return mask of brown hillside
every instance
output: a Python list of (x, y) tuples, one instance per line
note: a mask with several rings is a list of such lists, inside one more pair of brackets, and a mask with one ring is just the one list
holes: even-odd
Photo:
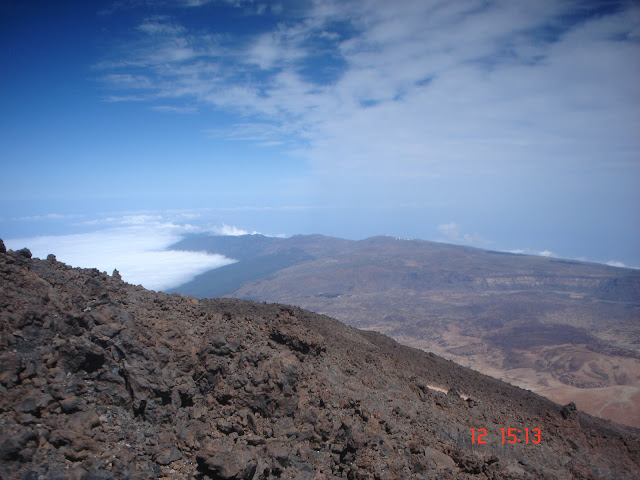
[[(313, 235), (270, 240), (268, 248), (249, 250), (252, 244), (262, 245), (265, 237), (249, 235), (242, 237), (187, 237), (176, 248), (201, 250), (232, 255), (249, 251), (259, 257), (241, 258), (238, 263), (211, 271), (178, 288), (177, 292), (208, 298), (225, 295), (231, 297), (290, 304), (334, 317), (354, 327), (381, 332), (404, 344), (431, 352), (508, 382), (540, 393), (557, 402), (575, 402), (582, 411), (640, 428), (640, 271), (584, 262), (513, 254), (431, 242), (380, 237), (351, 241)], [(296, 255), (286, 254), (296, 248)], [(271, 270), (263, 268), (270, 262)]]
[[(1, 252), (0, 259), (0, 477), (4, 479), (177, 479), (321, 479), (340, 478), (363, 479), (435, 478), (452, 479), (635, 479), (640, 477), (640, 431), (604, 421), (462, 367), (431, 354), (405, 347), (378, 333), (358, 331), (333, 319), (292, 307), (235, 300), (206, 300), (151, 292), (95, 270), (75, 269), (54, 260), (32, 259), (28, 250)], [(541, 429), (541, 443), (502, 443), (500, 428), (524, 429)], [(487, 430), (486, 445), (472, 444), (471, 428)]]

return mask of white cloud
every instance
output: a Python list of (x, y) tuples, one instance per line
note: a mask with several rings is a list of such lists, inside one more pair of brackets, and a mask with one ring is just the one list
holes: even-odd
[(186, 209), (148, 210), (117, 212), (105, 213), (95, 218), (76, 223), (75, 226), (98, 228), (109, 228), (113, 229), (122, 227), (133, 226), (147, 227), (153, 230), (160, 230), (177, 235), (205, 233), (234, 236), (252, 234), (261, 234), (267, 236), (281, 236), (285, 234), (272, 234), (264, 233), (254, 230), (248, 230), (224, 223), (219, 224), (212, 222), (212, 218), (218, 218), (221, 214), (228, 215), (230, 211), (234, 216), (238, 212), (253, 211), (258, 212), (306, 210), (311, 207), (297, 206), (284, 206), (280, 207), (260, 206), (242, 206), (242, 207)]
[(66, 220), (81, 217), (77, 214), (67, 214), (51, 213), (46, 214), (29, 216), (25, 216), (17, 218), (16, 220), (25, 221), (32, 221), (53, 220)]
[(144, 89), (152, 87), (152, 81), (147, 77), (143, 75), (137, 75), (118, 73), (113, 73), (102, 76), (100, 80), (114, 87), (129, 89)]
[(55, 254), (59, 260), (76, 267), (97, 268), (110, 274), (117, 268), (125, 281), (134, 284), (140, 284), (150, 289), (160, 290), (179, 285), (208, 270), (234, 262), (220, 255), (208, 254), (204, 252), (173, 251), (165, 249), (180, 239), (181, 234), (193, 230), (193, 227), (154, 222), (154, 218), (144, 218), (144, 216), (133, 216), (121, 221), (125, 226), (85, 233), (59, 236), (49, 236), (9, 239), (5, 241), (8, 248), (17, 249), (28, 247), (36, 257), (45, 258), (50, 253)]
[(288, 139), (293, 131), (291, 126), (285, 125), (255, 122), (256, 123), (237, 123), (231, 126), (227, 127), (206, 130), (206, 134), (212, 138), (221, 139), (219, 138), (229, 139), (235, 141), (245, 141), (254, 142), (261, 145), (284, 144)]
[(149, 18), (139, 25), (137, 29), (148, 35), (157, 35), (172, 36), (184, 33), (185, 29), (181, 26), (167, 22), (167, 17), (161, 16)]
[(445, 238), (453, 240), (457, 239), (460, 235), (460, 229), (459, 225), (454, 222), (450, 222), (452, 223), (442, 224), (437, 226), (438, 232), (442, 234)]
[(202, 6), (206, 4), (211, 3), (212, 0), (180, 0), (180, 4), (181, 2), (184, 6), (191, 7), (197, 7)]
[(616, 267), (627, 268), (627, 267), (623, 262), (617, 261), (612, 261), (614, 260), (606, 262), (607, 265)]
[(209, 232), (215, 235), (219, 235), (236, 236), (252, 234), (259, 234), (260, 232), (255, 231), (251, 232), (234, 226), (224, 224), (221, 226), (214, 226), (209, 228)]
[(103, 97), (103, 100), (107, 102), (111, 102), (115, 103), (120, 102), (140, 102), (150, 100), (147, 96), (141, 94), (139, 95), (110, 95)]
[[(53, 214), (33, 216), (19, 220), (46, 221), (51, 219), (71, 221), (74, 229), (92, 229), (87, 232), (65, 235), (51, 235), (34, 237), (10, 238), (4, 240), (7, 247), (16, 250), (26, 247), (30, 249), (35, 257), (44, 258), (51, 252), (61, 261), (75, 267), (96, 268), (110, 274), (117, 268), (124, 280), (133, 284), (140, 284), (149, 289), (164, 290), (184, 283), (201, 273), (236, 261), (220, 255), (201, 252), (166, 250), (172, 245), (188, 234), (207, 234), (235, 236), (261, 233), (224, 223), (212, 225), (210, 220), (219, 214), (210, 215), (209, 209), (195, 210), (150, 210), (106, 213), (94, 219), (77, 221), (82, 216)], [(273, 207), (247, 207), (256, 211), (270, 211)], [(285, 234), (279, 233), (266, 236), (285, 238)], [(296, 207), (282, 207), (287, 209)], [(242, 210), (238, 208), (231, 211)]]
[(637, 265), (636, 267), (627, 265), (620, 261), (611, 260), (606, 262), (583, 257), (560, 257), (553, 252), (549, 250), (543, 250), (541, 251), (529, 249), (513, 249), (511, 250), (505, 250), (506, 252), (518, 254), (541, 256), (545, 257), (562, 258), (567, 258), (581, 262), (586, 262), (603, 264), (615, 267), (623, 268), (640, 269)]
[[(496, 171), (542, 162), (598, 161), (613, 142), (623, 151), (632, 152), (638, 145), (636, 133), (639, 121), (636, 107), (640, 91), (634, 80), (640, 72), (640, 45), (619, 40), (637, 29), (638, 7), (612, 15), (602, 15), (570, 25), (561, 20), (574, 6), (561, 1), (480, 3), (472, 0), (457, 2), (319, 2), (299, 20), (280, 24), (275, 30), (221, 46), (215, 37), (205, 32), (195, 33), (162, 17), (139, 25), (145, 33), (163, 33), (157, 42), (133, 44), (120, 61), (120, 68), (148, 66), (148, 77), (120, 71), (103, 77), (113, 88), (136, 85), (153, 97), (188, 100), (273, 121), (276, 126), (255, 136), (255, 142), (282, 141), (283, 134), (307, 141), (306, 155), (319, 171), (332, 176), (338, 167), (344, 175), (366, 174), (388, 180), (390, 172), (397, 176), (434, 175)], [(332, 81), (322, 84), (303, 75), (303, 67), (315, 57), (320, 39), (331, 39), (323, 52), (340, 62)], [(332, 27), (334, 21), (348, 22), (354, 27), (350, 37)], [(544, 38), (545, 29), (557, 30), (557, 39)], [(238, 130), (240, 126), (229, 133), (238, 138)], [(145, 84), (152, 77), (153, 87)]]
[(150, 108), (158, 111), (165, 112), (183, 114), (192, 114), (197, 112), (197, 108), (192, 106), (185, 106), (163, 105), (155, 105)]
[(437, 231), (444, 237), (439, 240), (450, 243), (471, 245), (479, 247), (485, 246), (489, 243), (478, 233), (469, 234), (461, 232), (461, 226), (454, 222), (452, 222), (445, 224), (441, 224), (437, 226)]
[[(528, 255), (547, 257), (558, 257), (555, 253), (547, 249), (539, 251), (540, 250), (534, 250), (528, 248), (524, 249), (517, 249), (503, 250), (509, 253)], [(581, 257), (581, 259), (577, 259), (575, 260), (584, 261), (589, 261)]]

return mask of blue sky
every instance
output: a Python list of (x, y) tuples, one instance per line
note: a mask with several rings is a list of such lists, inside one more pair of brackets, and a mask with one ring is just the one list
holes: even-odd
[[(148, 250), (160, 251), (171, 238), (193, 231), (257, 231), (269, 234), (320, 233), (356, 239), (378, 234), (452, 242), (480, 247), (640, 266), (640, 4), (629, 1), (359, 1), (141, 0), (30, 2), (6, 0), (0, 4), (0, 160), (3, 174), (0, 192), (0, 235), (9, 245), (36, 244), (46, 235), (50, 251), (72, 250), (87, 241), (87, 252), (105, 251), (99, 242), (129, 246), (131, 233), (149, 238)], [(71, 263), (103, 261), (96, 252)]]

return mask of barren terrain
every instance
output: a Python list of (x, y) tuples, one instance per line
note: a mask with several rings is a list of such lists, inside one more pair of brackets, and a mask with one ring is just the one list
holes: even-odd
[[(116, 271), (112, 275), (93, 269), (75, 269), (57, 261), (52, 254), (45, 260), (33, 259), (27, 249), (6, 252), (0, 240), (0, 478), (57, 480), (182, 479), (214, 480), (329, 479), (524, 479), (634, 480), (640, 477), (640, 430), (592, 417), (569, 404), (564, 406), (423, 351), (404, 346), (379, 333), (357, 330), (330, 318), (285, 305), (256, 303), (232, 299), (206, 300), (154, 292), (124, 283)], [(518, 440), (502, 442), (501, 429), (512, 429)]]
[[(635, 400), (640, 389), (640, 272), (590, 263), (502, 253), (428, 242), (378, 237), (356, 242), (319, 236), (299, 236), (288, 239), (273, 239), (236, 264), (214, 270), (175, 290), (204, 297), (225, 296), (291, 304), (332, 316), (350, 325), (383, 333), (405, 344), (441, 355), (458, 363), (544, 395), (560, 403), (571, 400), (590, 413), (633, 426), (640, 426), (639, 406)], [(221, 237), (195, 237), (179, 243), (175, 248), (202, 249), (223, 254), (227, 252), (218, 242)], [(269, 270), (253, 268), (254, 264), (272, 266)], [(241, 241), (248, 243), (260, 236), (247, 236)]]

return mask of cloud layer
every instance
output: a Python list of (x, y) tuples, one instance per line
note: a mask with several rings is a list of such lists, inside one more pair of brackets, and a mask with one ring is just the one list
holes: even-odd
[(111, 274), (114, 269), (118, 269), (124, 280), (133, 284), (140, 284), (152, 290), (163, 290), (185, 283), (195, 276), (208, 270), (235, 262), (221, 255), (214, 255), (203, 252), (171, 251), (165, 249), (180, 239), (182, 233), (193, 232), (193, 228), (171, 224), (155, 222), (147, 215), (125, 216), (120, 223), (126, 225), (91, 232), (68, 235), (8, 239), (4, 242), (11, 249), (29, 248), (34, 256), (44, 259), (50, 253), (54, 253), (59, 260), (75, 267), (96, 268)]

